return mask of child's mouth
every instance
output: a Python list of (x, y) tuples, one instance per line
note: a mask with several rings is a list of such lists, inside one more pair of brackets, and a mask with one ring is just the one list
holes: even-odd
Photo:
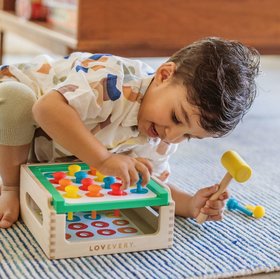
[(149, 130), (149, 136), (152, 137), (159, 137), (159, 136), (155, 128), (155, 127), (154, 123), (152, 123)]

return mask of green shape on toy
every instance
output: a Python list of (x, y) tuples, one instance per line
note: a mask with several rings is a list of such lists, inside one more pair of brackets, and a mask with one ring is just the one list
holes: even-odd
[[(149, 182), (146, 187), (154, 193), (157, 197), (151, 197), (139, 199), (120, 200), (100, 201), (96, 199), (89, 203), (77, 203), (73, 204), (67, 203), (59, 192), (47, 178), (43, 173), (48, 173), (61, 171), (68, 172), (68, 165), (73, 165), (73, 163), (67, 163), (63, 164), (50, 164), (46, 165), (42, 164), (28, 166), (29, 169), (51, 195), (52, 197), (52, 204), (55, 210), (58, 214), (72, 212), (109, 210), (120, 209), (137, 208), (149, 206), (163, 206), (169, 204), (169, 194), (168, 190), (164, 188), (152, 179)], [(85, 171), (89, 169), (88, 165), (84, 163), (74, 163), (81, 166), (81, 170)]]

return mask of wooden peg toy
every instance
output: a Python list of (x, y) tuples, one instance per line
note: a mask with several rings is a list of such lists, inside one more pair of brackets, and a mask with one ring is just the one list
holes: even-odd
[(236, 210), (241, 212), (248, 216), (253, 216), (253, 212), (245, 207), (246, 206), (241, 205), (235, 198), (230, 198), (227, 202), (226, 206), (228, 210), (233, 211), (231, 210)]
[[(242, 183), (246, 181), (251, 177), (252, 171), (248, 164), (239, 156), (237, 152), (231, 150), (224, 153), (221, 159), (221, 162), (227, 171), (227, 172), (223, 178), (219, 185), (219, 189), (210, 197), (210, 200), (216, 200), (222, 193), (226, 191), (227, 186), (228, 186), (232, 179), (234, 179), (238, 182)], [(208, 215), (201, 213), (200, 213), (196, 219), (197, 223), (201, 224), (206, 221)]]
[(94, 167), (90, 166), (90, 169), (88, 173), (91, 175), (96, 176), (96, 169)]
[(59, 182), (59, 186), (55, 188), (60, 191), (65, 191), (65, 187), (66, 187), (72, 184), (72, 181), (69, 179), (60, 179)]
[(79, 188), (78, 187), (73, 185), (68, 185), (70, 186), (66, 186), (65, 189), (66, 194), (62, 195), (66, 198), (73, 199), (80, 198), (80, 194), (79, 196), (78, 193)]
[(70, 221), (74, 220), (73, 219), (73, 212), (68, 212), (67, 215), (67, 219)]
[(68, 175), (70, 176), (74, 176), (76, 172), (80, 171), (81, 169), (82, 168), (78, 165), (69, 165), (68, 170)]
[(101, 193), (100, 192), (102, 189), (103, 188), (99, 185), (92, 185), (88, 186), (88, 191), (89, 191), (86, 195), (86, 196), (91, 197), (101, 197), (105, 196)]
[(82, 180), (88, 177), (88, 176), (87, 172), (81, 171), (77, 171), (77, 173), (76, 171), (74, 175), (75, 177), (75, 183), (79, 184), (79, 182), (80, 184)]
[(148, 192), (148, 190), (142, 187), (141, 182), (142, 184), (142, 178), (140, 175), (140, 177), (136, 184), (136, 189), (134, 189), (130, 190), (131, 193), (142, 194), (144, 194)]
[[(172, 244), (173, 238), (175, 204), (168, 187), (156, 178), (152, 178), (144, 188), (148, 192), (142, 193), (140, 180), (137, 194), (129, 192), (137, 187), (133, 185), (130, 189), (122, 189), (121, 178), (111, 177), (104, 181), (104, 176), (97, 172), (93, 172), (88, 165), (82, 162), (76, 162), (74, 166), (70, 163), (40, 164), (28, 164), (21, 167), (21, 190), (20, 195), (21, 215), (23, 220), (49, 259), (56, 259), (99, 255), (113, 253), (118, 253), (170, 248)], [(155, 206), (157, 210), (150, 209)], [(96, 176), (101, 181), (96, 181)]]
[(108, 176), (103, 179), (104, 185), (104, 189), (111, 189), (110, 186), (114, 183), (116, 182), (116, 178), (112, 176)]
[(60, 180), (65, 178), (66, 176), (66, 174), (62, 172), (56, 172), (54, 173), (53, 174), (53, 179), (50, 180), (50, 182), (55, 184), (59, 184), (59, 182)]
[(91, 212), (91, 217), (92, 219), (96, 219), (97, 217), (97, 212), (93, 210)]
[(113, 215), (116, 217), (120, 217), (121, 216), (120, 211), (121, 210), (118, 209), (114, 210)]
[(108, 192), (109, 195), (118, 196), (122, 196), (127, 195), (127, 191), (126, 193), (125, 191), (121, 189), (122, 185), (122, 183), (114, 183), (110, 185), (111, 189), (113, 190)]
[(88, 187), (94, 183), (93, 181), (94, 180), (88, 177), (86, 178), (85, 178), (81, 180), (82, 186), (79, 187), (79, 189), (84, 191), (88, 191)]
[(106, 177), (104, 175), (97, 171), (96, 172), (96, 176), (95, 180), (98, 182), (103, 182), (103, 179)]
[(257, 219), (261, 218), (265, 216), (265, 208), (263, 206), (257, 205), (256, 206), (252, 205), (247, 205), (245, 206), (248, 210), (252, 211), (253, 217)]
[(233, 210), (237, 210), (247, 215), (248, 216), (253, 217), (257, 219), (264, 217), (265, 213), (265, 209), (264, 207), (259, 205), (255, 206), (251, 205), (247, 205), (245, 206), (239, 203), (236, 199), (232, 198), (230, 198), (227, 202), (226, 207), (227, 205), (227, 209), (231, 211)]

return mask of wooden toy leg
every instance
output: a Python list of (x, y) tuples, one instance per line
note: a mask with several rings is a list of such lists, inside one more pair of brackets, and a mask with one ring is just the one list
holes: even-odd
[(21, 216), (24, 222), (42, 248), (46, 255), (50, 258), (54, 257), (55, 247), (55, 243), (52, 242), (52, 239), (54, 232), (52, 229), (55, 218), (56, 213), (51, 206), (51, 196), (43, 187), (36, 183), (36, 180), (32, 180), (32, 175), (26, 171), (21, 171), (21, 179), (20, 198), (20, 202)]

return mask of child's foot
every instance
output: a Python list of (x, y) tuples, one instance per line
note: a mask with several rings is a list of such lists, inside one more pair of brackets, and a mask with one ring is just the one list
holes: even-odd
[(9, 228), (14, 223), (17, 221), (19, 214), (19, 187), (1, 186), (0, 207), (0, 228)]

